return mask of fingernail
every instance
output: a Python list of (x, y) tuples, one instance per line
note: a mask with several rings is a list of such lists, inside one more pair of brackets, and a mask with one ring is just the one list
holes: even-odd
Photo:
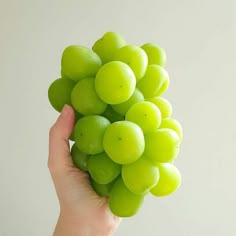
[(65, 104), (61, 112), (60, 116), (63, 117), (67, 116), (67, 113), (68, 115), (70, 108), (69, 110), (70, 106), (66, 104)]

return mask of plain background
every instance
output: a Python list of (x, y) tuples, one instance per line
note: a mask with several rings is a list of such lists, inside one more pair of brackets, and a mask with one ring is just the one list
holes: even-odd
[(184, 141), (176, 164), (183, 176), (182, 186), (174, 195), (164, 198), (147, 197), (143, 207), (137, 215), (128, 219), (124, 219), (115, 236), (159, 236), (197, 236), (201, 235), (228, 236), (236, 236), (236, 108), (235, 104), (236, 96), (236, 0), (181, 0), (177, 1), (171, 0), (162, 1), (148, 0), (142, 1), (128, 0), (110, 1), (74, 0), (60, 1), (38, 0), (0, 0), (0, 155), (0, 236), (32, 236), (52, 235), (59, 211), (57, 199), (47, 167), (48, 145), (48, 131), (58, 115), (49, 104), (47, 97), (47, 90), (50, 83), (60, 75), (60, 60), (63, 49), (70, 44), (80, 44), (91, 47), (94, 41), (108, 31), (117, 31), (125, 37), (128, 43), (140, 45), (146, 42), (155, 42), (165, 48), (168, 56), (167, 68), (171, 79), (171, 85), (165, 96), (172, 104), (174, 108), (173, 116), (182, 123), (184, 130)]

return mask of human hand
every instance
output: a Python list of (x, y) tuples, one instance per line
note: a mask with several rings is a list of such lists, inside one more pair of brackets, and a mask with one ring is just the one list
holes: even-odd
[(48, 165), (53, 181), (57, 194), (60, 205), (60, 215), (54, 232), (54, 236), (105, 236), (112, 235), (119, 225), (121, 219), (113, 215), (109, 209), (107, 198), (98, 196), (91, 187), (88, 174), (75, 167), (70, 155), (69, 138), (73, 130), (75, 119), (74, 111), (70, 106), (65, 105), (59, 117), (53, 126), (51, 127), (49, 137), (49, 152)]

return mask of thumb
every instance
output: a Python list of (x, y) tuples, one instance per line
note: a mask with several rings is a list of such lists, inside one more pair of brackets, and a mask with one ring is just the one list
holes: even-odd
[(70, 157), (69, 138), (73, 130), (75, 120), (75, 116), (73, 108), (66, 104), (63, 108), (61, 113), (54, 125), (51, 128), (49, 134), (49, 151), (48, 166), (51, 172), (55, 172), (62, 171), (67, 167), (72, 165), (72, 161)]

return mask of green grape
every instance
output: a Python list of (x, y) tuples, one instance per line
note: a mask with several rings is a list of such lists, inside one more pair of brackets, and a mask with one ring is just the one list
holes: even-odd
[(109, 200), (109, 206), (113, 214), (120, 217), (129, 217), (135, 215), (140, 208), (142, 204), (144, 199), (144, 195), (138, 195), (131, 192), (125, 185), (121, 177), (116, 180), (116, 181), (113, 186), (110, 193)]
[(121, 166), (110, 159), (107, 154), (103, 152), (104, 153), (96, 154), (98, 155), (93, 155), (89, 158), (88, 163), (88, 171), (92, 178), (99, 184), (107, 184), (111, 182), (120, 174), (121, 170)]
[(144, 97), (142, 93), (136, 88), (135, 89), (133, 95), (126, 101), (122, 103), (118, 104), (112, 105), (112, 109), (116, 111), (118, 113), (124, 116), (125, 116), (127, 112), (132, 105), (136, 103), (144, 100)]
[(179, 187), (181, 183), (181, 177), (180, 173), (176, 167), (173, 164), (169, 163), (159, 163), (158, 166), (160, 174), (160, 178), (156, 186), (155, 186), (149, 191), (154, 195), (159, 197), (161, 196), (165, 196), (170, 194), (176, 191)]
[(90, 157), (91, 156), (87, 154), (80, 151), (77, 147), (75, 143), (74, 143), (71, 149), (71, 155), (74, 165), (81, 170), (86, 171), (88, 170), (87, 164)]
[(110, 124), (110, 121), (104, 117), (96, 115), (89, 115), (91, 116), (86, 116), (77, 121), (77, 122), (74, 129), (74, 135), (76, 146), (83, 152), (90, 154), (96, 154), (100, 153), (104, 151), (103, 144), (103, 138), (105, 131)]
[(133, 105), (128, 111), (125, 118), (127, 120), (135, 123), (141, 127), (144, 134), (148, 133), (149, 132), (154, 131), (159, 128), (159, 127), (161, 123), (161, 113), (159, 109), (153, 103), (146, 101), (141, 101), (143, 102), (139, 102)]
[(159, 96), (165, 92), (168, 88), (169, 84), (169, 76), (166, 70), (160, 66), (156, 65), (148, 65), (146, 72), (143, 78), (137, 83), (137, 87), (143, 94), (145, 98), (151, 98), (155, 96)]
[(161, 162), (169, 162), (173, 160), (178, 154), (179, 150), (179, 138), (177, 134), (177, 133), (170, 129), (166, 128), (162, 128), (152, 132), (151, 132), (145, 135), (145, 149), (144, 154), (151, 159), (154, 163)]
[(106, 110), (107, 104), (102, 101), (98, 96), (96, 93), (95, 88), (95, 82), (94, 78), (84, 78), (79, 81), (76, 85), (72, 91), (71, 96), (71, 100), (72, 104), (76, 111), (77, 111), (84, 115), (97, 115), (101, 114)]
[(136, 161), (142, 155), (145, 146), (143, 133), (140, 127), (134, 123), (129, 121), (119, 121), (110, 125), (106, 130), (104, 135), (103, 144), (105, 151), (111, 159), (115, 162), (119, 164), (127, 164)]
[(137, 81), (141, 79), (144, 75), (146, 71), (148, 63), (148, 59), (146, 54), (144, 50), (137, 46), (133, 45), (125, 45), (125, 46), (117, 50), (113, 57), (113, 60), (116, 61), (121, 61), (129, 65), (130, 67), (133, 71), (136, 77), (136, 79)]
[(59, 112), (61, 112), (61, 111), (65, 104), (71, 105), (71, 100), (70, 95), (71, 97), (71, 92), (74, 86), (75, 86), (75, 82), (73, 80), (69, 79), (56, 79), (49, 87), (48, 92), (48, 96), (50, 103), (53, 107), (53, 108)]
[(159, 109), (161, 113), (162, 117), (162, 119), (164, 119), (170, 117), (172, 114), (172, 110), (173, 112), (172, 106), (168, 100), (162, 97), (152, 97), (154, 98), (150, 98), (146, 99), (146, 100), (151, 102), (155, 104)]
[(160, 128), (167, 128), (171, 129), (175, 131), (179, 137), (180, 144), (182, 142), (183, 136), (183, 132), (181, 124), (176, 120), (172, 118), (165, 118), (167, 119), (163, 119), (161, 124)]
[(98, 95), (103, 101), (109, 104), (115, 104), (124, 102), (129, 99), (132, 95), (134, 91), (136, 83), (135, 75), (128, 65), (122, 62), (118, 61), (112, 61), (102, 66), (100, 70), (98, 72), (95, 79), (95, 88)]
[(124, 165), (122, 167), (122, 177), (125, 184), (128, 189), (132, 192), (136, 194), (146, 194), (150, 189), (156, 185), (159, 179), (159, 169), (147, 158), (144, 155), (136, 161), (130, 164)]
[[(78, 112), (75, 112), (75, 125), (77, 121), (83, 117), (83, 115)], [(74, 141), (74, 128), (69, 138), (71, 141)]]
[(61, 73), (62, 73), (64, 77), (72, 79), (77, 82), (78, 81), (83, 78), (88, 77), (94, 77), (101, 66), (102, 64), (101, 60), (97, 54), (90, 49), (86, 47), (78, 45), (71, 45), (64, 50), (61, 61)]
[(121, 35), (117, 33), (113, 32), (108, 32), (104, 34), (102, 38), (98, 39), (95, 43), (92, 48), (94, 52), (95, 52), (99, 55), (101, 59), (104, 64), (110, 61), (112, 61), (112, 58), (114, 54), (118, 49), (122, 47), (126, 44), (125, 41)]
[(110, 193), (114, 183), (115, 183), (116, 179), (113, 181), (107, 184), (100, 184), (96, 182), (96, 181), (91, 178), (90, 179), (91, 185), (96, 193), (101, 196), (108, 197), (109, 197)]
[(160, 66), (164, 67), (166, 63), (166, 54), (164, 50), (164, 49), (159, 46), (152, 43), (147, 43), (140, 47), (146, 52), (146, 53), (148, 57), (148, 63), (149, 65), (154, 64), (160, 65)]
[(114, 111), (110, 105), (108, 105), (106, 111), (101, 115), (107, 118), (111, 123), (118, 121), (120, 121), (124, 120), (124, 116), (121, 115)]

